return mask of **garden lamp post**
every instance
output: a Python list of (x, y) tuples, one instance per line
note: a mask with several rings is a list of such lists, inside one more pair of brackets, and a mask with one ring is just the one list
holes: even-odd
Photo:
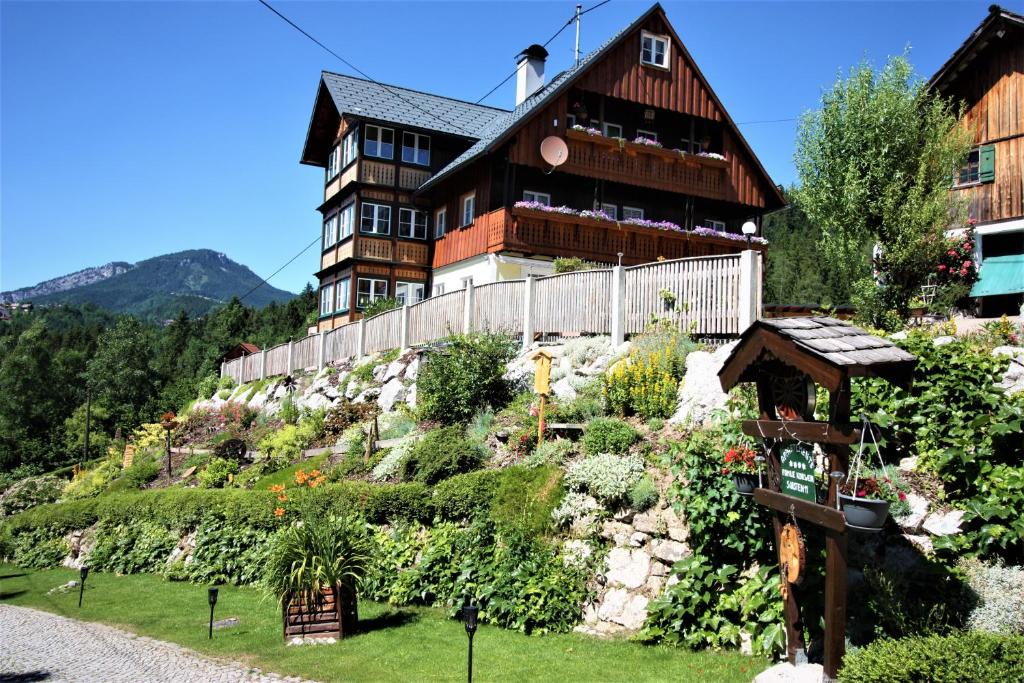
[(162, 414), (160, 424), (165, 429), (166, 433), (167, 471), (168, 481), (169, 483), (172, 475), (171, 435), (172, 430), (178, 426), (175, 413), (173, 411)]
[(845, 478), (845, 474), (839, 471), (835, 471), (830, 473), (830, 478), (835, 482), (836, 494), (835, 505), (836, 503), (836, 509), (840, 509), (839, 491), (839, 487), (842, 483)]
[(749, 249), (751, 245), (752, 237), (757, 233), (757, 228), (756, 224), (752, 221), (746, 221), (742, 226), (742, 232), (746, 237), (748, 247)]
[(477, 619), (479, 608), (467, 602), (463, 607), (463, 617), (465, 628), (469, 638), (468, 661), (468, 683), (472, 683), (473, 663), (473, 638), (477, 628)]
[(212, 635), (214, 616), (214, 610), (217, 602), (219, 589), (216, 587), (208, 587), (208, 601), (210, 608), (209, 635), (209, 639), (212, 639)]
[(81, 607), (82, 603), (82, 599), (84, 590), (84, 586), (89, 572), (90, 566), (83, 564), (80, 568), (80, 592), (78, 604), (79, 608)]

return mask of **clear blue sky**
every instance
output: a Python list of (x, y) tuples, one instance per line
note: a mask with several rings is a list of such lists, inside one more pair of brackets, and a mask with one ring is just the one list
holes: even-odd
[[(321, 70), (350, 71), (256, 2), (3, 2), (0, 6), (0, 289), (11, 289), (114, 260), (131, 261), (188, 248), (215, 248), (266, 277), (318, 235), (322, 170), (297, 164)], [(923, 76), (932, 74), (985, 16), (989, 2), (930, 3), (663, 3), (670, 20), (737, 123), (791, 118), (816, 105), (821, 92), (843, 70), (865, 58), (878, 64), (911, 45), (911, 60)], [(513, 57), (531, 42), (543, 42), (572, 15), (575, 1), (561, 2), (495, 3), (389, 3), (276, 2), (274, 6), (377, 80), (476, 101), (514, 68)], [(792, 158), (796, 122), (742, 124), (741, 129), (775, 181), (787, 185), (795, 179)], [(650, 4), (615, 0), (584, 17), (582, 47), (590, 50), (646, 9)], [(318, 265), (315, 246), (271, 281), (276, 286), (298, 292)], [(552, 75), (570, 63), (574, 32), (569, 28), (551, 45), (548, 72)], [(511, 81), (487, 100), (490, 105), (511, 106), (514, 85)], [(1024, 2), (1016, 0), (1003, 5), (1022, 12)]]

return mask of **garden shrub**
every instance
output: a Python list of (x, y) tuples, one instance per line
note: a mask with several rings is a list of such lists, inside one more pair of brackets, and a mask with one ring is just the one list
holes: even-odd
[(629, 492), (629, 502), (632, 509), (637, 512), (643, 512), (651, 508), (658, 502), (659, 494), (653, 481), (645, 473), (633, 486)]
[(10, 544), (14, 563), (21, 567), (40, 569), (58, 566), (70, 551), (69, 547), (60, 530), (46, 525), (17, 534), (12, 534)]
[(9, 516), (38, 505), (54, 502), (60, 497), (67, 482), (51, 475), (44, 475), (35, 477), (27, 477), (9, 486), (0, 496), (0, 517)]
[(378, 409), (376, 402), (353, 403), (345, 399), (342, 402), (330, 408), (325, 415), (323, 440), (327, 444), (333, 444), (348, 429), (354, 424), (360, 423), (371, 418)]
[(568, 491), (564, 496), (560, 504), (552, 510), (551, 516), (554, 523), (557, 527), (567, 527), (577, 520), (594, 513), (598, 506), (595, 500), (586, 494), (578, 491)]
[(162, 469), (162, 465), (157, 459), (144, 457), (133, 462), (132, 466), (124, 470), (122, 476), (111, 484), (106, 491), (110, 492), (141, 489), (158, 477)]
[(294, 401), (290, 392), (282, 399), (277, 416), (287, 425), (295, 425), (298, 421), (300, 416), (300, 412)]
[(396, 479), (400, 473), (402, 464), (412, 448), (420, 437), (419, 433), (410, 433), (403, 437), (377, 462), (370, 472), (370, 479), (377, 482)]
[(524, 460), (523, 465), (527, 467), (539, 467), (546, 464), (550, 464), (561, 465), (572, 452), (573, 448), (573, 443), (567, 439), (556, 438), (554, 439), (548, 439), (535, 448), (533, 452)]
[(959, 577), (937, 563), (922, 560), (913, 567), (897, 571), (870, 565), (863, 567), (864, 577), (863, 583), (851, 590), (848, 637), (855, 644), (867, 643), (879, 637), (899, 638), (912, 635), (943, 634), (962, 627), (970, 600)]
[(231, 390), (235, 389), (237, 385), (235, 379), (230, 376), (222, 376), (217, 383), (217, 388), (221, 390)]
[(197, 397), (204, 400), (209, 399), (218, 388), (219, 381), (217, 375), (213, 374), (208, 374), (199, 381), (197, 387)]
[(364, 320), (388, 311), (401, 307), (401, 302), (394, 298), (376, 298), (366, 306), (363, 312)]
[(565, 475), (565, 484), (571, 490), (588, 493), (608, 508), (627, 501), (629, 493), (633, 487), (644, 475), (644, 462), (639, 456), (617, 456), (608, 452), (573, 462), (567, 469)]
[(204, 488), (222, 488), (228, 483), (230, 476), (238, 473), (239, 467), (236, 461), (217, 457), (210, 460), (206, 467), (200, 471), (198, 475), (199, 485)]
[(513, 467), (505, 468), (502, 472), (498, 487), (490, 504), (491, 517), (502, 528), (512, 527), (530, 536), (542, 535), (550, 528), (552, 511), (560, 501), (564, 493), (563, 482), (563, 473), (560, 467), (553, 465), (546, 465), (538, 468)]
[(228, 438), (217, 443), (212, 449), (215, 456), (222, 459), (238, 462), (243, 460), (248, 449), (248, 445), (243, 439), (237, 438)]
[(120, 470), (118, 463), (113, 459), (108, 458), (98, 464), (95, 468), (84, 470), (64, 486), (63, 497), (67, 499), (83, 498), (97, 495), (109, 486), (112, 480), (116, 477)]
[(307, 422), (299, 425), (287, 424), (271, 433), (260, 442), (259, 447), (263, 461), (272, 462), (278, 468), (300, 456), (303, 450), (309, 448), (315, 438), (315, 427)]
[(603, 392), (608, 409), (622, 415), (636, 414), (646, 418), (668, 418), (675, 412), (678, 385), (685, 375), (685, 362), (687, 355), (699, 346), (669, 323), (655, 323), (643, 334), (634, 339), (629, 356), (615, 363), (604, 376)]
[(946, 636), (931, 635), (910, 637), (896, 640), (881, 640), (845, 655), (839, 679), (845, 683), (917, 683), (922, 680), (946, 683), (969, 683), (1024, 680), (1024, 637), (998, 635), (981, 632), (964, 632)]
[(227, 522), (219, 514), (209, 514), (204, 516), (196, 531), (194, 540), (195, 546), (190, 563), (181, 568), (182, 577), (197, 583), (211, 584), (228, 583), (238, 585), (256, 583), (263, 576), (273, 539), (277, 532), (264, 529), (258, 529), (235, 522)]
[(620, 420), (613, 418), (598, 418), (585, 425), (582, 441), (583, 452), (590, 455), (605, 453), (621, 454), (626, 452), (639, 438), (639, 433), (630, 425)]
[(433, 484), (451, 476), (476, 469), (482, 464), (484, 456), (480, 445), (466, 438), (462, 426), (454, 425), (430, 431), (411, 448), (401, 466), (402, 480), (415, 481), (427, 484)]
[(161, 571), (179, 540), (179, 533), (155, 521), (147, 520), (115, 523), (111, 522), (101, 523), (96, 533), (95, 544), (89, 556), (89, 563), (95, 570), (126, 574)]
[(418, 409), (422, 419), (439, 421), (446, 424), (465, 423), (484, 407), (500, 409), (512, 399), (512, 385), (505, 377), (506, 365), (515, 355), (515, 343), (508, 337), (501, 335), (476, 333), (469, 335), (460, 335), (449, 338), (444, 346), (426, 356), (417, 380), (417, 395)]
[(229, 389), (222, 389), (217, 392), (217, 397), (222, 400), (226, 400), (230, 398), (233, 392)]
[(498, 470), (481, 470), (454, 476), (438, 483), (433, 491), (433, 502), (438, 517), (443, 520), (458, 521), (472, 518), (480, 514), (489, 512), (491, 502), (497, 491), (503, 472)]
[(975, 596), (975, 605), (969, 614), (967, 625), (969, 629), (1004, 634), (1024, 634), (1024, 568), (985, 564), (975, 560), (967, 560), (962, 563), (962, 568), (966, 574), (968, 586)]

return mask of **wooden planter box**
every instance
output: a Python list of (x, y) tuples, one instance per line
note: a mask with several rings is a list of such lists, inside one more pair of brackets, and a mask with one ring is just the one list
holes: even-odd
[(283, 615), (283, 632), (285, 641), (297, 637), (305, 639), (328, 638), (340, 639), (354, 634), (358, 621), (356, 593), (353, 586), (345, 586), (340, 591), (337, 587), (325, 589), (324, 596), (319, 604), (305, 604), (297, 599), (289, 599)]

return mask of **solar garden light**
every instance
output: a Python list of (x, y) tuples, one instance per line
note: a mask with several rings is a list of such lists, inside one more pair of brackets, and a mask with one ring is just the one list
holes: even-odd
[(469, 638), (468, 661), (468, 683), (472, 683), (473, 659), (473, 638), (477, 628), (477, 619), (479, 608), (467, 602), (462, 609), (465, 628)]
[(840, 509), (839, 492), (839, 487), (842, 482), (845, 478), (845, 474), (841, 472), (837, 471), (832, 471), (829, 476), (835, 482), (836, 492), (836, 509)]
[(757, 232), (757, 228), (756, 224), (752, 221), (746, 221), (742, 226), (742, 233), (746, 236), (748, 247), (749, 248), (751, 244), (752, 238)]
[(214, 609), (217, 602), (219, 589), (216, 587), (208, 587), (208, 601), (210, 608), (209, 637), (209, 639), (212, 639), (212, 634), (214, 615)]
[(78, 604), (79, 608), (81, 607), (82, 603), (82, 599), (84, 590), (84, 586), (89, 572), (90, 566), (83, 564), (80, 568), (80, 592)]
[(764, 463), (766, 459), (763, 455), (759, 455), (754, 458), (756, 464), (758, 475), (758, 487), (763, 489), (762, 471)]

